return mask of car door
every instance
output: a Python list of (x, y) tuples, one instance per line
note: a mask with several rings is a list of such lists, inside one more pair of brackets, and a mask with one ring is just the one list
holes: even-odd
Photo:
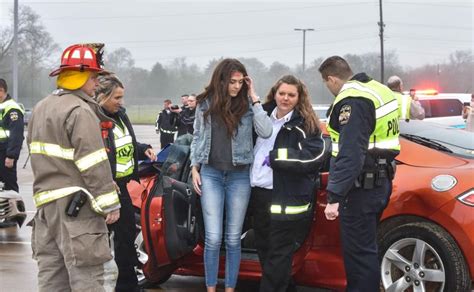
[(141, 210), (141, 221), (144, 245), (148, 255), (148, 260), (142, 269), (149, 280), (157, 282), (174, 271), (178, 260), (191, 252), (197, 244), (200, 230), (197, 223), (197, 216), (196, 195), (191, 186), (189, 164), (190, 141), (189, 137), (175, 141), (170, 147), (169, 153), (164, 163), (153, 187), (143, 200)]

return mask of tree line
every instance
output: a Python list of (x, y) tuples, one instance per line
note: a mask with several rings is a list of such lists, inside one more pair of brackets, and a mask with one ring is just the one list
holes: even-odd
[[(185, 57), (177, 58), (168, 64), (156, 62), (150, 70), (137, 67), (132, 54), (127, 48), (120, 48), (106, 53), (105, 60), (106, 68), (116, 73), (123, 82), (126, 88), (127, 105), (161, 105), (163, 100), (168, 98), (177, 103), (182, 94), (201, 93), (206, 85), (215, 66), (222, 58), (213, 58), (203, 69), (195, 64), (188, 64)], [(19, 23), (19, 101), (29, 108), (52, 91), (55, 87), (55, 78), (48, 78), (49, 71), (58, 66), (59, 60), (50, 60), (51, 54), (61, 52), (59, 46), (54, 42), (53, 38), (41, 23), (39, 15), (27, 6), (20, 6)], [(400, 64), (396, 51), (389, 51), (385, 56), (385, 76), (398, 75), (404, 80), (405, 89), (420, 87), (434, 87), (446, 92), (459, 92), (468, 93), (473, 92), (473, 65), (472, 50), (454, 51), (445, 62), (437, 64), (427, 64), (416, 68), (404, 67)], [(268, 66), (256, 58), (238, 58), (246, 67), (248, 72), (256, 82), (257, 92), (263, 99), (276, 80), (284, 74), (294, 74), (303, 80), (308, 87), (313, 103), (329, 104), (333, 98), (322, 83), (318, 68), (325, 57), (312, 60), (303, 73), (301, 66), (291, 67), (277, 61)], [(362, 54), (347, 54), (343, 56), (351, 65), (354, 72), (365, 72), (380, 82), (380, 59), (378, 51)], [(0, 27), (0, 77), (11, 83), (13, 34), (11, 27)]]

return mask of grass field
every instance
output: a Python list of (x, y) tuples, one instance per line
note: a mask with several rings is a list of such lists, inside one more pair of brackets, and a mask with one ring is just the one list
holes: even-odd
[(127, 114), (131, 120), (132, 124), (154, 124), (156, 120), (158, 114), (162, 109), (162, 104), (158, 105), (126, 105)]

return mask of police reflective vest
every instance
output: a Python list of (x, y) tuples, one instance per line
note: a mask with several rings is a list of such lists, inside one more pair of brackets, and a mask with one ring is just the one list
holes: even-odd
[[(3, 121), (4, 117), (8, 114), (8, 112), (14, 109), (18, 110), (19, 111), (24, 115), (24, 111), (13, 99), (9, 99), (0, 104), (0, 121)], [(0, 142), (3, 141), (7, 140), (10, 135), (10, 130), (6, 129), (4, 124), (0, 122)]]
[(113, 129), (115, 146), (116, 152), (116, 178), (120, 178), (128, 176), (132, 174), (134, 169), (134, 147), (132, 141), (132, 137), (124, 123), (120, 120), (121, 125), (118, 127), (117, 123)]
[[(332, 109), (334, 109), (336, 104), (349, 97), (360, 97), (365, 98), (373, 102), (375, 109), (376, 122), (374, 131), (370, 134), (368, 149), (375, 149), (400, 150), (398, 120), (398, 102), (390, 89), (382, 84), (374, 80), (364, 83), (354, 80), (352, 80), (345, 83), (341, 89), (334, 102)], [(339, 133), (331, 127), (328, 122), (327, 128), (332, 140), (332, 156), (336, 157), (339, 151)]]
[(402, 95), (402, 94), (398, 92), (394, 92), (394, 94), (397, 99), (398, 104), (399, 108), (398, 109), (399, 119), (404, 120), (410, 120), (411, 97), (407, 95)]
[[(30, 154), (39, 154), (54, 158), (58, 158), (74, 162), (79, 171), (83, 172), (100, 163), (103, 161), (108, 159), (105, 148), (100, 149), (89, 154), (84, 157), (78, 159), (74, 159), (74, 148), (64, 148), (59, 145), (55, 144), (34, 141), (30, 143)], [(77, 186), (72, 186), (36, 193), (33, 196), (36, 208), (53, 201), (70, 195), (76, 192), (81, 191), (88, 195), (91, 205), (95, 212), (100, 214), (104, 214), (103, 210), (118, 203), (118, 197), (116, 191), (114, 191), (94, 197), (87, 189)]]

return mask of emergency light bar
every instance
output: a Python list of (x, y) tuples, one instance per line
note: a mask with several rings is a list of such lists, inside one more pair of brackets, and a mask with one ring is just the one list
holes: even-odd
[[(435, 89), (426, 89), (424, 90), (416, 90), (416, 94), (421, 95), (438, 95), (438, 91)], [(403, 94), (408, 95), (409, 93), (409, 91), (404, 91)]]

